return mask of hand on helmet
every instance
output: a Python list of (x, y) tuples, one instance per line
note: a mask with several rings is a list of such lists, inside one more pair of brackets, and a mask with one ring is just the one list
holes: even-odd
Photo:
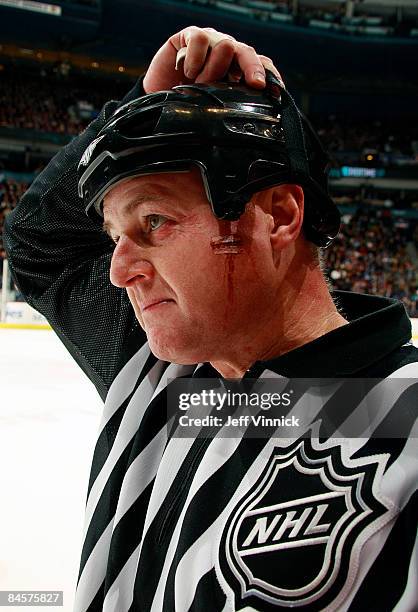
[(146, 93), (170, 89), (177, 85), (195, 82), (200, 83), (218, 81), (227, 75), (232, 82), (237, 81), (243, 76), (247, 85), (260, 89), (265, 88), (265, 68), (269, 69), (281, 80), (281, 76), (270, 58), (256, 53), (252, 47), (237, 41), (231, 36), (218, 32), (211, 28), (201, 28), (194, 26), (190, 26), (170, 37), (167, 41), (158, 51), (152, 60), (143, 81), (143, 86)]

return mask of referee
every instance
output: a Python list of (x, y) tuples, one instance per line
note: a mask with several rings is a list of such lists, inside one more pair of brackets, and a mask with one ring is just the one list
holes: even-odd
[[(84, 538), (75, 603), (76, 612), (174, 611), (179, 612), (273, 610), (414, 612), (417, 608), (417, 465), (416, 424), (418, 352), (411, 344), (411, 325), (400, 301), (348, 292), (330, 293), (321, 268), (320, 249), (331, 243), (338, 230), (338, 213), (327, 191), (326, 157), (314, 133), (295, 106), (271, 60), (227, 35), (191, 26), (171, 37), (154, 57), (147, 72), (121, 102), (109, 101), (88, 128), (53, 158), (5, 221), (4, 241), (15, 283), (29, 304), (42, 313), (103, 398), (104, 410), (89, 477)], [(270, 379), (273, 391), (289, 400), (283, 411), (305, 424), (300, 431), (259, 436), (251, 419), (246, 431), (224, 436), (221, 426), (211, 436), (172, 435), (166, 403), (174, 383), (220, 389), (219, 402), (237, 382), (248, 392)], [(313, 387), (299, 389), (294, 379), (337, 380), (322, 402)], [(357, 380), (369, 381), (366, 397), (355, 384)], [(357, 427), (366, 414), (367, 426)]]

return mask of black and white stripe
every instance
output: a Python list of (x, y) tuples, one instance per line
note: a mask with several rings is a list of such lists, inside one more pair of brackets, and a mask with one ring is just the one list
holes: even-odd
[[(215, 550), (224, 524), (234, 506), (263, 467), (273, 445), (286, 445), (286, 439), (235, 439), (216, 437), (212, 439), (180, 439), (167, 436), (166, 391), (168, 379), (192, 374), (196, 367), (163, 363), (153, 358), (146, 344), (126, 365), (116, 378), (108, 394), (95, 452), (87, 502), (84, 541), (74, 612), (94, 611), (119, 612), (138, 610), (181, 612), (204, 610), (203, 598), (209, 593), (221, 610), (232, 609), (227, 600), (227, 587), (222, 584)], [(398, 449), (393, 463), (389, 453), (381, 455), (382, 493), (389, 500), (397, 500), (398, 508), (391, 502), (392, 510), (364, 549), (355, 585), (342, 599), (339, 610), (355, 610), (358, 596), (373, 579), (373, 569), (391, 545), (391, 536), (416, 493), (416, 439), (412, 437)], [(374, 414), (368, 414), (374, 430), (389, 416), (397, 398), (388, 397), (384, 380), (370, 390), (370, 397), (381, 399), (369, 403), (380, 408)], [(349, 461), (359, 461), (371, 442), (368, 437), (347, 440), (341, 446)], [(404, 379), (398, 393), (406, 392), (414, 384), (418, 369), (415, 362), (399, 368), (390, 377)], [(409, 612), (415, 593), (409, 581), (398, 587), (399, 612)], [(320, 416), (325, 404), (313, 395), (310, 402), (311, 420), (317, 422), (317, 435), (320, 439)], [(271, 370), (265, 370), (260, 377), (282, 379), (284, 385), (287, 380)], [(296, 402), (288, 414), (297, 416), (300, 404)], [(413, 579), (414, 564), (411, 560), (409, 570)], [(354, 413), (346, 416), (346, 421), (357, 418)]]

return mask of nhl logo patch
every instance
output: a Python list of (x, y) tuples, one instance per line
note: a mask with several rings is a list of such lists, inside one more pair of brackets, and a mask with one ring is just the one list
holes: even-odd
[(340, 446), (313, 444), (311, 439), (305, 437), (284, 448), (275, 448), (258, 479), (236, 506), (225, 525), (220, 546), (220, 568), (224, 578), (235, 593), (235, 609), (251, 606), (258, 610), (308, 606), (309, 611), (323, 610), (349, 587), (356, 574), (348, 569), (356, 564), (363, 542), (379, 527), (370, 525), (388, 512), (388, 508), (375, 494), (375, 477), (383, 472), (383, 464), (378, 458), (350, 461), (350, 466), (343, 463)]

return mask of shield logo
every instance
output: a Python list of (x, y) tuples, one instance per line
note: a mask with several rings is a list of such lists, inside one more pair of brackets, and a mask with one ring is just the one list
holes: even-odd
[(390, 514), (389, 509), (376, 495), (374, 485), (377, 473), (381, 474), (386, 460), (377, 458), (343, 462), (340, 445), (313, 445), (313, 440), (305, 438), (296, 441), (291, 446), (275, 448), (256, 482), (235, 507), (225, 526), (221, 541), (220, 567), (226, 581), (234, 589), (236, 610), (249, 605), (263, 610), (309, 606), (310, 611), (323, 610), (349, 588), (355, 577), (353, 570), (366, 537), (371, 535), (370, 527), (380, 517)]

